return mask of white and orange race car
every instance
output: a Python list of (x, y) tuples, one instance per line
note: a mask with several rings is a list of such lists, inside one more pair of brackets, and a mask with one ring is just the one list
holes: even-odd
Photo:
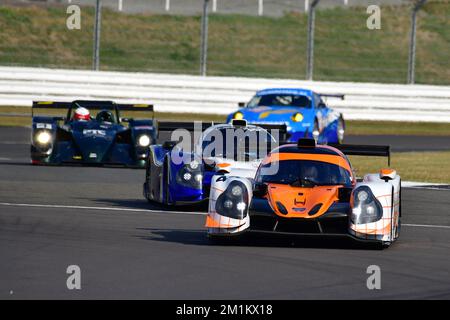
[(360, 241), (375, 242), (387, 247), (399, 237), (401, 213), (401, 180), (394, 169), (381, 169), (379, 173), (366, 175), (358, 182), (347, 155), (386, 156), (390, 158), (390, 146), (328, 145), (317, 145), (313, 139), (300, 139), (297, 144), (287, 144), (272, 150), (262, 162), (254, 179), (250, 179), (224, 172), (214, 176), (211, 183), (209, 207), (206, 223), (208, 235), (213, 240), (222, 239), (251, 231), (327, 236), (346, 236)]

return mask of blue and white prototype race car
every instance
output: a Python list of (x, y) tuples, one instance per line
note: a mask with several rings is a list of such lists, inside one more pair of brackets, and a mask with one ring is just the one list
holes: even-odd
[(344, 99), (344, 95), (320, 94), (311, 90), (303, 89), (281, 88), (273, 88), (259, 91), (254, 96), (247, 104), (243, 103), (239, 103), (240, 109), (228, 116), (227, 121), (229, 122), (233, 119), (245, 119), (251, 124), (284, 124), (287, 126), (288, 138), (287, 142), (295, 142), (302, 138), (314, 138), (319, 144), (338, 143), (342, 143), (344, 139), (345, 125), (343, 115), (339, 112), (328, 107), (323, 98), (330, 97)]
[[(266, 129), (255, 125), (247, 125), (247, 121), (235, 120), (227, 124), (219, 124), (203, 123), (196, 137), (192, 148), (186, 148), (182, 146), (183, 141), (167, 141), (162, 144), (151, 145), (149, 149), (149, 156), (146, 168), (146, 177), (143, 187), (144, 197), (150, 202), (156, 202), (168, 205), (183, 205), (201, 202), (209, 198), (211, 181), (212, 176), (221, 173), (233, 173), (239, 176), (253, 178), (262, 159), (274, 148), (278, 145), (278, 139), (283, 141), (284, 137), (276, 139), (277, 134), (272, 135), (275, 128), (282, 136), (286, 130), (285, 126), (266, 126)], [(158, 133), (165, 131), (173, 131), (179, 129), (188, 133), (194, 131), (194, 123), (172, 122), (159, 122), (158, 127)], [(227, 148), (217, 148), (217, 144), (222, 146)], [(257, 141), (251, 139), (256, 137)]]

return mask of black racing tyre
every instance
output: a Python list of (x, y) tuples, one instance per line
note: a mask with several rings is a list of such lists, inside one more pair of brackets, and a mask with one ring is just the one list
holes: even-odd
[(151, 177), (150, 170), (151, 167), (150, 160), (151, 162), (150, 157), (149, 158), (147, 161), (146, 167), (145, 182), (143, 189), (144, 196), (147, 200), (149, 202), (153, 202), (153, 201), (150, 196)]
[(166, 174), (165, 194), (164, 196), (163, 203), (167, 205), (169, 205), (170, 198), (169, 195), (169, 184), (170, 180), (169, 163), (168, 157), (165, 158), (164, 167), (164, 171)]
[(391, 241), (382, 241), (381, 245), (381, 249), (385, 249), (389, 248), (392, 243)]

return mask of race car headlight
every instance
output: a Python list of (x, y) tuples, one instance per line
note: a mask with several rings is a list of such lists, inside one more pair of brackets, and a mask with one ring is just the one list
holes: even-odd
[(237, 112), (233, 115), (233, 119), (240, 120), (242, 120), (244, 118), (243, 113), (239, 112)]
[(188, 164), (183, 165), (183, 166), (178, 172), (176, 176), (177, 183), (183, 186), (196, 189), (202, 189), (202, 184), (203, 178), (202, 169), (200, 163), (194, 160), (194, 161)]
[(38, 144), (43, 145), (48, 145), (51, 141), (51, 135), (48, 131), (44, 130), (46, 131), (39, 131), (35, 136), (35, 140)]
[(248, 194), (246, 186), (241, 182), (237, 181), (233, 181), (227, 188), (218, 198), (216, 202), (216, 212), (223, 216), (241, 220), (246, 217), (248, 209)]
[(192, 170), (194, 170), (198, 169), (199, 166), (199, 162), (197, 160), (193, 160), (189, 165)]
[(231, 188), (231, 194), (236, 197), (238, 197), (242, 195), (243, 190), (241, 186), (240, 185), (236, 185)]
[(365, 186), (361, 186), (356, 189), (353, 193), (353, 206), (352, 211), (350, 217), (351, 221), (355, 224), (365, 224), (375, 222), (381, 219), (383, 213), (383, 209), (380, 203), (373, 194), (369, 187)]
[(149, 136), (144, 134), (145, 135), (141, 135), (138, 139), (138, 145), (141, 147), (148, 147), (150, 144), (151, 140)]
[(303, 117), (304, 118), (302, 114), (300, 113), (296, 113), (292, 116), (292, 120), (295, 122), (299, 122), (303, 121)]

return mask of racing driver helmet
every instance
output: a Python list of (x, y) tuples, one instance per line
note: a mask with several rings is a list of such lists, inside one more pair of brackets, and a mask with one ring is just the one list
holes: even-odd
[(76, 121), (89, 121), (90, 119), (90, 114), (89, 110), (83, 107), (80, 107), (75, 110), (75, 111), (73, 119)]

